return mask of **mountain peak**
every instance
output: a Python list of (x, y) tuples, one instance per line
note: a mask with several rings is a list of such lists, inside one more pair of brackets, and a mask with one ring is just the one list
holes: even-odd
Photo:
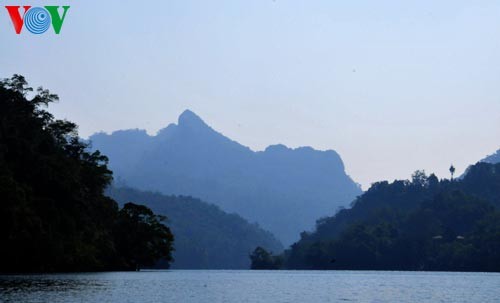
[(193, 127), (200, 126), (208, 127), (208, 125), (198, 116), (193, 112), (192, 111), (187, 109), (179, 116), (178, 121), (178, 125), (181, 126), (189, 126)]

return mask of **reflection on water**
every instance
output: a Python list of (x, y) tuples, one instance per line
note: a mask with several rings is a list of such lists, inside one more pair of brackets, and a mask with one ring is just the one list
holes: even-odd
[(50, 276), (3, 276), (0, 280), (0, 293), (7, 294), (18, 292), (28, 293), (31, 292), (54, 291), (75, 291), (84, 290), (89, 288), (98, 288), (106, 285), (97, 281), (69, 278), (66, 279), (62, 278), (54, 278)]
[[(0, 302), (77, 302), (78, 298), (82, 298), (82, 294), (91, 291), (106, 291), (106, 280), (95, 280), (95, 274), (84, 275), (86, 274), (70, 274), (62, 275), (20, 275), (0, 276)], [(68, 297), (72, 297), (70, 300)]]
[(500, 297), (500, 274), (472, 273), (381, 272), (289, 271), (267, 272), (263, 271), (152, 271), (148, 272), (60, 274), (46, 275), (8, 275), (0, 276), (0, 302), (48, 302), (52, 303), (65, 302), (97, 302), (101, 303), (154, 302), (186, 302), (190, 303), (223, 302), (347, 302), (497, 302)]

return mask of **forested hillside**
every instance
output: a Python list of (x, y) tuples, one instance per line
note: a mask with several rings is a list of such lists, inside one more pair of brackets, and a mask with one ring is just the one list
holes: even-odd
[(283, 248), (281, 244), (273, 235), (254, 224), (250, 224), (238, 215), (225, 213), (219, 208), (195, 198), (183, 196), (168, 196), (157, 193), (140, 191), (129, 188), (110, 188), (107, 193), (121, 204), (131, 201), (135, 201), (149, 207), (157, 213), (167, 216), (169, 225), (175, 235), (175, 250), (173, 254), (175, 260), (171, 268), (184, 269), (247, 269), (250, 264), (248, 257), (255, 246), (261, 246), (276, 253), (282, 252)]
[(459, 180), (439, 180), (433, 175), (428, 176), (419, 171), (414, 174), (411, 181), (380, 182), (375, 184), (364, 194), (354, 201), (352, 209), (343, 209), (334, 216), (318, 220), (315, 233), (302, 233), (301, 240), (294, 244), (285, 253), (285, 267), (292, 269), (362, 269), (385, 270), (434, 270), (457, 271), (500, 271), (500, 170), (500, 164), (479, 163), (471, 167), (466, 176)]
[(162, 259), (167, 267), (171, 259), (173, 236), (168, 228), (161, 223), (163, 219), (144, 206), (128, 203), (119, 209), (117, 203), (103, 194), (112, 179), (112, 173), (107, 167), (107, 158), (98, 152), (88, 152), (86, 145), (82, 143), (77, 134), (77, 125), (69, 121), (57, 120), (45, 109), (49, 104), (58, 100), (58, 96), (40, 88), (34, 93), (22, 76), (15, 74), (13, 78), (0, 81), (0, 238), (1, 242), (0, 257), (0, 272), (42, 272), (65, 271), (128, 270), (155, 264)]

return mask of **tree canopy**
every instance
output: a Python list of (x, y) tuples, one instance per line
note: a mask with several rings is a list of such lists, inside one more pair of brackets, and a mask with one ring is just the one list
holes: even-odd
[[(107, 167), (107, 158), (98, 151), (90, 152), (78, 136), (77, 125), (69, 121), (56, 119), (46, 109), (49, 104), (59, 100), (58, 96), (40, 87), (36, 91), (31, 88), (23, 76), (15, 75), (11, 78), (0, 81), (0, 238), (2, 242), (0, 271), (20, 272), (25, 271), (70, 271), (118, 269), (134, 269), (138, 265), (149, 265), (153, 259), (169, 258), (173, 239), (171, 234), (147, 208), (130, 204), (120, 212), (116, 202), (102, 194), (112, 179), (112, 173)], [(139, 230), (129, 229), (127, 237), (122, 237), (122, 227), (135, 224), (142, 226)], [(149, 245), (137, 246), (129, 240), (144, 236)], [(128, 216), (135, 211), (145, 215), (146, 221), (140, 216)]]
[(426, 270), (461, 271), (500, 271), (500, 192), (500, 164), (479, 163), (470, 167), (463, 179), (447, 180), (438, 180), (435, 175), (427, 176), (423, 171), (417, 171), (410, 180), (376, 183), (353, 203), (352, 208), (339, 211), (335, 216), (318, 220), (316, 229), (313, 233), (302, 232), (301, 240), (294, 244), (284, 254), (284, 267), (294, 269)]
[(158, 214), (168, 215), (168, 224), (175, 236), (175, 250), (173, 254), (175, 261), (171, 267), (175, 269), (247, 269), (250, 265), (249, 255), (255, 247), (259, 246), (277, 252), (282, 252), (283, 248), (281, 244), (271, 233), (264, 230), (256, 224), (252, 224), (236, 214), (228, 214), (216, 206), (195, 198), (187, 196), (169, 196), (153, 192), (147, 192), (125, 187), (112, 187), (107, 189), (107, 194), (123, 206), (128, 201), (135, 201), (145, 205)]
[(270, 270), (279, 269), (282, 265), (282, 257), (273, 255), (272, 253), (267, 251), (263, 248), (259, 246), (250, 254), (251, 264), (251, 269), (260, 270)]

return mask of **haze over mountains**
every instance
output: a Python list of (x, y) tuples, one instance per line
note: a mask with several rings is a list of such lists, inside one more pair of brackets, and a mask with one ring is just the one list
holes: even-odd
[(118, 183), (144, 190), (152, 190), (171, 195), (190, 195), (218, 205), (227, 212), (234, 212), (272, 232), (285, 244), (289, 244), (298, 239), (300, 232), (312, 229), (317, 219), (332, 214), (340, 207), (348, 206), (351, 201), (362, 192), (359, 186), (345, 173), (344, 165), (339, 155), (334, 151), (317, 151), (310, 147), (291, 149), (283, 145), (274, 145), (261, 152), (255, 152), (215, 131), (193, 112), (187, 110), (178, 118), (178, 124), (171, 124), (158, 132), (157, 136), (150, 136), (143, 130), (127, 130), (117, 131), (111, 134), (99, 133), (90, 137), (93, 149), (101, 151), (110, 158), (109, 164)]
[[(129, 188), (116, 188), (112, 187), (107, 189), (107, 194), (122, 205), (130, 201), (135, 201), (141, 205), (145, 205), (158, 214), (167, 216), (167, 223), (175, 237), (175, 249), (173, 253), (174, 261), (170, 266), (175, 269), (248, 269), (250, 265), (249, 254), (258, 246), (277, 253), (283, 250), (281, 243), (269, 232), (263, 230), (254, 224), (250, 224), (238, 215), (225, 213), (216, 206), (191, 197), (175, 196), (168, 196), (157, 193), (141, 191)], [(160, 262), (159, 268), (166, 268)]]

